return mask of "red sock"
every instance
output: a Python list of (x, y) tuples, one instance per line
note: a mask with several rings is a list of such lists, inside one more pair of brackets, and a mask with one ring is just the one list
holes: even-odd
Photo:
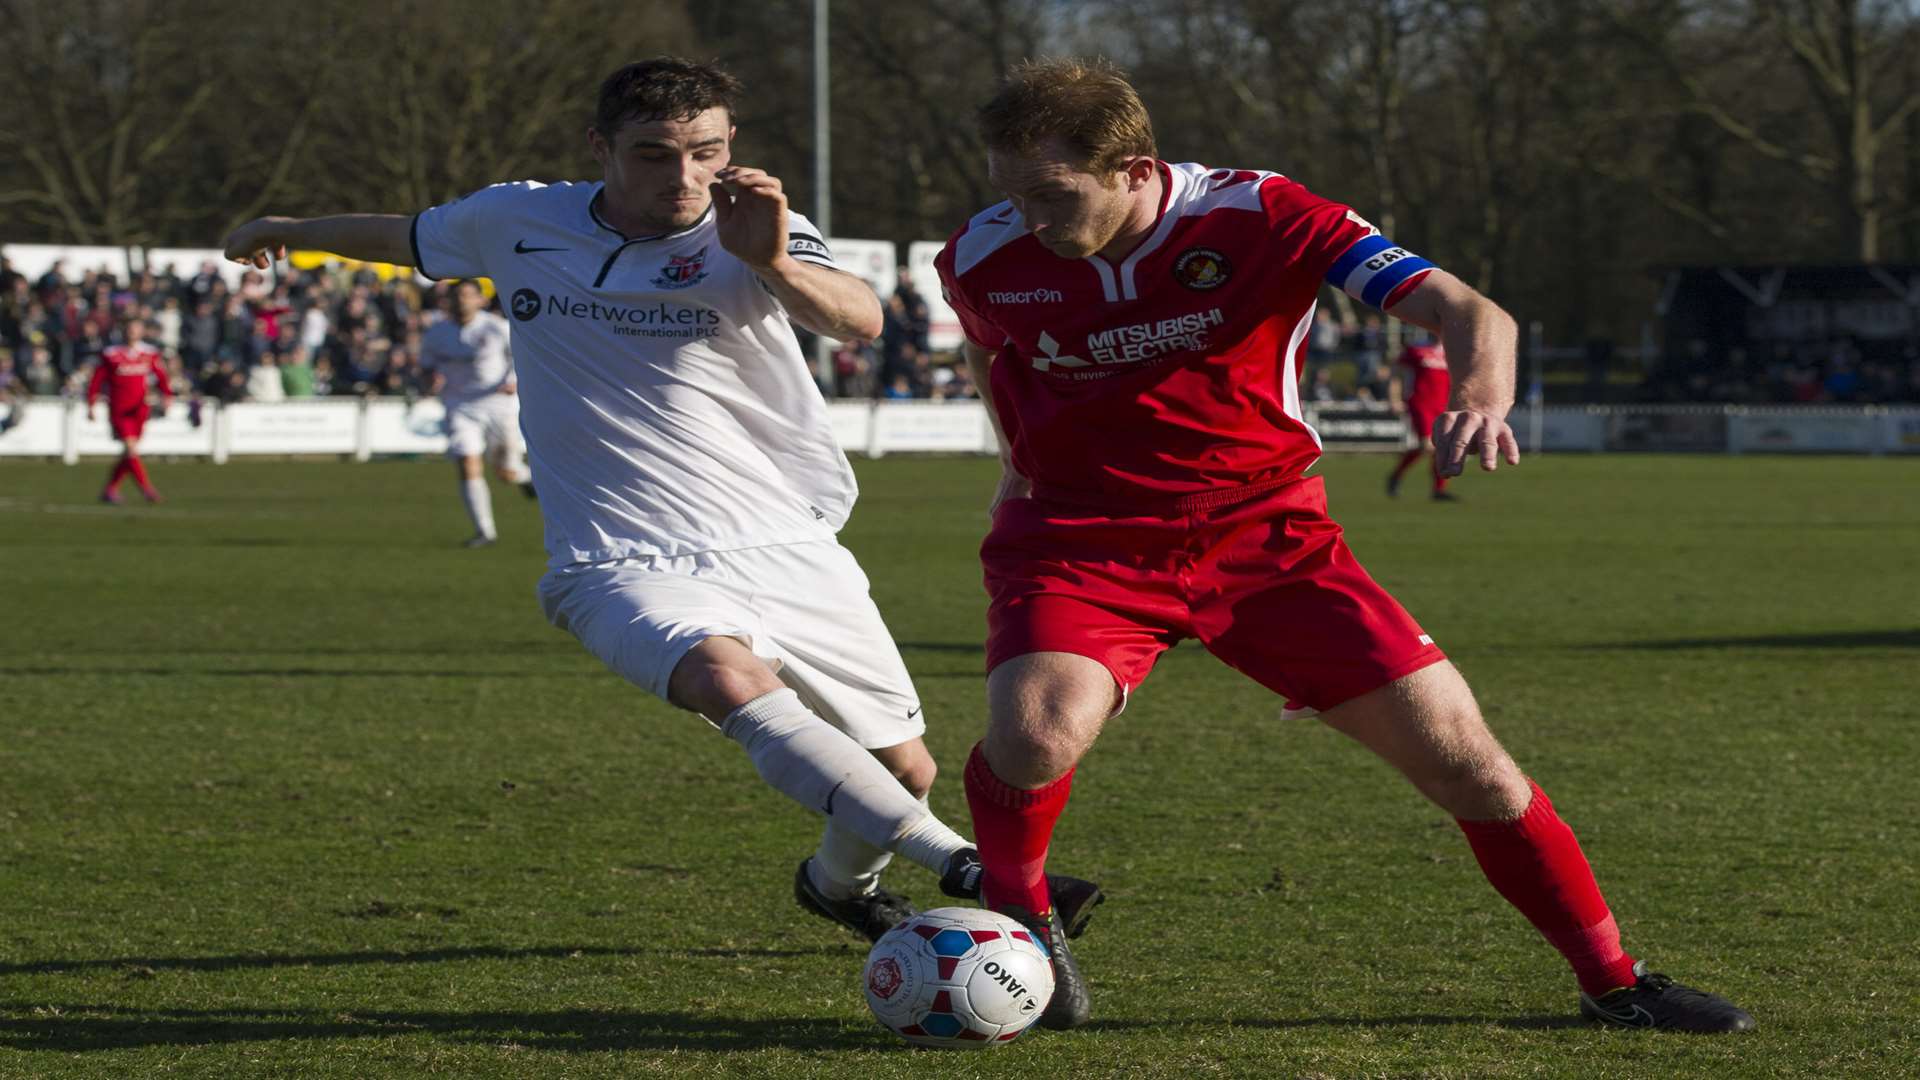
[(979, 744), (975, 745), (965, 768), (964, 784), (982, 864), (982, 900), (995, 910), (1015, 904), (1036, 915), (1048, 912), (1052, 905), (1043, 870), (1052, 832), (1069, 798), (1073, 770), (1039, 790), (1021, 790), (1008, 785), (992, 772)]
[(1423, 448), (1417, 447), (1403, 453), (1392, 473), (1393, 478), (1397, 480), (1405, 473), (1408, 468), (1416, 462), (1424, 451)]
[(1437, 453), (1432, 460), (1432, 476), (1433, 482), (1432, 491), (1436, 494), (1444, 492), (1450, 479), (1440, 473)]
[(137, 455), (130, 455), (125, 459), (128, 470), (141, 490), (149, 496), (154, 493), (142, 461)]
[(124, 455), (116, 461), (106, 485), (104, 491), (110, 493), (116, 490), (124, 477), (130, 473), (129, 458)]
[(1570, 963), (1584, 992), (1596, 997), (1616, 988), (1634, 984), (1633, 959), (1621, 949), (1618, 929), (1571, 829), (1559, 818), (1547, 796), (1529, 779), (1533, 799), (1522, 817), (1509, 821), (1458, 821), (1485, 875), (1497, 891), (1516, 907)]

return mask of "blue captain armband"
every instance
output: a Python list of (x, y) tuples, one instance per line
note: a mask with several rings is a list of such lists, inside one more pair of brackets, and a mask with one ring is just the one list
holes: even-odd
[(1398, 246), (1383, 236), (1375, 234), (1358, 241), (1334, 263), (1324, 278), (1328, 283), (1366, 304), (1380, 309), (1395, 289), (1412, 279), (1434, 269), (1434, 265), (1425, 259)]

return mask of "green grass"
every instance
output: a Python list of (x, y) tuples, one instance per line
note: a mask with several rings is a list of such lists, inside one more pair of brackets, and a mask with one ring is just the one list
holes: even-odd
[[(1752, 1008), (1761, 1030), (1722, 1040), (1597, 1031), (1577, 1023), (1565, 965), (1485, 885), (1452, 824), (1361, 750), (1314, 723), (1280, 723), (1278, 701), (1192, 646), (1173, 650), (1085, 762), (1055, 842), (1055, 866), (1104, 881), (1112, 896), (1080, 949), (1096, 995), (1096, 1022), (976, 1055), (909, 1051), (869, 1020), (857, 986), (861, 944), (793, 907), (788, 882), (816, 824), (761, 785), (731, 743), (627, 686), (541, 618), (532, 590), (542, 565), (534, 508), (502, 491), (502, 545), (471, 553), (450, 470), (444, 463), (156, 465), (167, 506), (108, 509), (89, 501), (105, 465), (0, 464), (0, 1076), (1061, 1076), (1914, 1076), (1920, 1055), (1915, 691), (1920, 670), (1920, 460), (1557, 456), (1465, 481), (1456, 507), (1380, 495), (1384, 457), (1334, 457), (1323, 466), (1354, 548), (1467, 672), (1496, 728), (1580, 833), (1634, 952)], [(941, 814), (965, 825), (957, 768), (983, 727), (978, 539), (991, 462), (892, 458), (858, 465), (866, 494), (844, 539), (863, 559), (928, 706)], [(930, 901), (931, 879), (903, 866), (894, 884)]]

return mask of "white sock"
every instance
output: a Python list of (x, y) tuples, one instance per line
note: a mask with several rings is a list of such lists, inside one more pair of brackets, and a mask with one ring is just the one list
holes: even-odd
[(461, 486), (462, 498), (476, 531), (476, 535), (494, 539), (497, 535), (488, 484), (484, 478), (471, 479), (463, 478)]
[(971, 841), (960, 836), (932, 813), (925, 796), (918, 801), (926, 816), (901, 837), (893, 850), (913, 861), (929, 868), (937, 875), (943, 875), (953, 855), (963, 849), (976, 847)]
[(868, 843), (833, 817), (828, 817), (817, 851), (809, 861), (809, 877), (820, 892), (834, 900), (871, 892), (877, 885), (880, 874), (893, 858), (893, 853)]
[(967, 845), (914, 798), (871, 753), (806, 707), (793, 690), (784, 688), (760, 696), (728, 714), (720, 726), (722, 732), (745, 748), (757, 771), (768, 784), (810, 810), (828, 815), (829, 820), (869, 847), (900, 853), (939, 874), (953, 851)]

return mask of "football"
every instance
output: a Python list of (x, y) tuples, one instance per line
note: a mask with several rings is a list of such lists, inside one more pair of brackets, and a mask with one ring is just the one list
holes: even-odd
[(877, 1020), (910, 1042), (931, 1047), (983, 1048), (1012, 1041), (1032, 1025), (1050, 1000), (1055, 984), (1046, 948), (1019, 922), (984, 909), (948, 907), (924, 911), (893, 928), (872, 946), (862, 978), (868, 1003)]

